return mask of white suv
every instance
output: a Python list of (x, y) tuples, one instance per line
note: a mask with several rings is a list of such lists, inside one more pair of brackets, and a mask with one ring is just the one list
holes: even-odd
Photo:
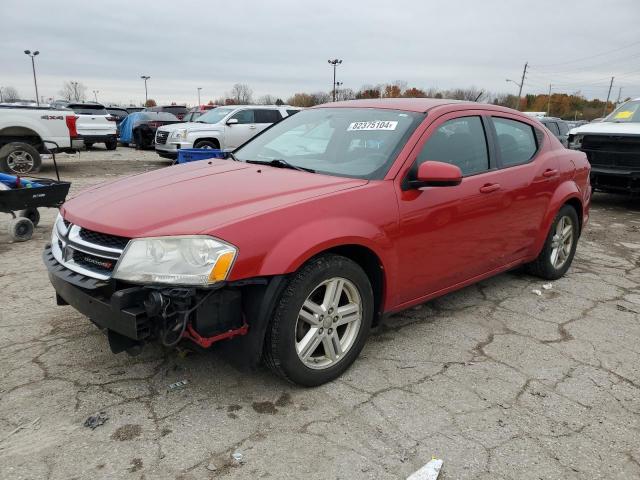
[(240, 106), (228, 106), (218, 107), (201, 115), (194, 122), (173, 124), (158, 128), (155, 139), (155, 148), (157, 153), (164, 158), (176, 159), (178, 149), (191, 148), (206, 148), (232, 150), (241, 145), (274, 123), (297, 112), (300, 108), (289, 106), (263, 105), (244, 105)]

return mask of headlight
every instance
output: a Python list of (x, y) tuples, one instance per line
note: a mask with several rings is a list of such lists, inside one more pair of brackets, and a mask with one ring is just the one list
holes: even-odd
[(204, 286), (226, 279), (230, 271), (237, 254), (236, 247), (208, 236), (181, 236), (177, 237), (161, 237), (134, 239), (130, 241), (116, 267), (113, 276), (114, 278), (135, 283), (157, 283), (177, 285)]
[(186, 140), (187, 136), (187, 130), (185, 129), (178, 129), (172, 132), (172, 138), (182, 140)]
[(575, 135), (570, 135), (568, 140), (569, 148), (574, 149), (580, 149), (582, 143), (583, 135), (577, 134)]

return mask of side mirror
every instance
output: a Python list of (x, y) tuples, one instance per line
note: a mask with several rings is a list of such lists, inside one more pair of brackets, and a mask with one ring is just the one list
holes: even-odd
[(425, 161), (418, 167), (417, 178), (409, 181), (410, 188), (435, 187), (456, 186), (460, 184), (462, 180), (462, 172), (458, 166), (447, 163), (435, 161)]
[(231, 125), (238, 124), (239, 122), (237, 118), (230, 118), (226, 123), (227, 125)]

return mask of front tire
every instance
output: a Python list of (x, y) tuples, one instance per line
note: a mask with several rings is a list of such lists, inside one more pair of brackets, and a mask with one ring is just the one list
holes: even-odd
[(203, 141), (199, 141), (194, 144), (194, 148), (209, 149), (220, 149), (220, 145), (215, 142), (207, 140), (201, 140)]
[(116, 150), (118, 141), (114, 139), (112, 140), (108, 140), (105, 142), (105, 146), (107, 150)]
[(304, 386), (317, 386), (337, 378), (353, 363), (364, 346), (370, 330), (374, 312), (374, 303), (372, 287), (366, 274), (359, 265), (346, 257), (330, 254), (314, 258), (297, 271), (283, 293), (267, 330), (264, 355), (265, 362), (275, 373), (292, 382)]
[(41, 165), (41, 157), (37, 150), (32, 146), (28, 144), (20, 142), (12, 142), (0, 148), (0, 171), (16, 175), (21, 175), (39, 172)]
[(568, 205), (564, 205), (559, 211), (553, 222), (542, 250), (537, 258), (528, 265), (528, 269), (531, 274), (547, 280), (555, 280), (562, 277), (566, 273), (570, 266), (574, 257), (579, 236), (579, 220), (576, 210), (572, 207)]

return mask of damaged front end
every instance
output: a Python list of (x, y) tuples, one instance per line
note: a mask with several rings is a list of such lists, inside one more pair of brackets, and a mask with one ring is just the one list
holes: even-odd
[[(122, 280), (117, 274), (117, 268), (123, 264), (122, 258), (136, 240), (95, 232), (69, 223), (59, 217), (54, 226), (51, 244), (44, 249), (43, 257), (59, 305), (70, 305), (88, 317), (96, 325), (106, 331), (111, 349), (115, 353), (125, 351), (131, 354), (139, 354), (145, 342), (156, 341), (168, 347), (176, 346), (184, 338), (206, 349), (218, 341), (246, 335), (249, 331), (245, 311), (249, 310), (256, 314), (249, 303), (260, 297), (254, 293), (265, 289), (268, 279), (246, 280), (234, 283), (218, 279), (209, 285), (187, 286), (164, 286), (151, 282)], [(140, 270), (132, 268), (133, 275), (137, 275)]]

